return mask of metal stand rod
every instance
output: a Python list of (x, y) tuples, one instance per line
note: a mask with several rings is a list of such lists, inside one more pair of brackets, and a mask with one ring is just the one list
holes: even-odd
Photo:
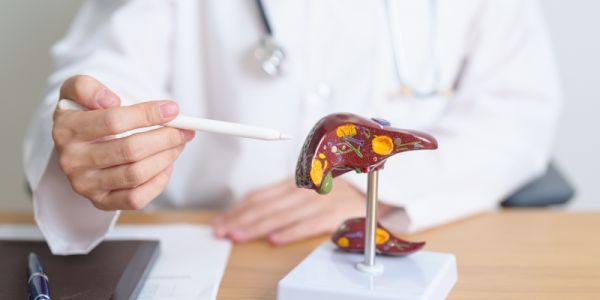
[(378, 170), (374, 170), (368, 173), (367, 200), (365, 232), (365, 239), (364, 264), (368, 267), (374, 267), (375, 263), (375, 245), (376, 223), (376, 216), (378, 188)]
[(364, 261), (357, 264), (357, 268), (362, 271), (372, 274), (380, 274), (383, 270), (383, 266), (375, 263), (375, 257), (376, 253), (375, 248), (375, 243), (377, 215), (378, 181), (378, 170), (374, 170), (368, 173), (367, 200), (365, 235)]

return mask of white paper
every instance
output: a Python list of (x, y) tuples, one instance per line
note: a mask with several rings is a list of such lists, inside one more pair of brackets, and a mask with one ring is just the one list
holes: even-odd
[[(183, 224), (169, 224), (167, 225), (117, 225), (109, 234), (107, 238), (111, 240), (128, 239), (154, 239), (160, 241), (160, 249), (158, 258), (145, 281), (139, 296), (138, 300), (199, 300), (207, 300), (216, 299), (218, 290), (231, 248), (230, 242), (213, 238), (211, 228), (207, 226)], [(34, 225), (0, 225), (0, 239), (7, 239), (40, 240), (44, 237)]]

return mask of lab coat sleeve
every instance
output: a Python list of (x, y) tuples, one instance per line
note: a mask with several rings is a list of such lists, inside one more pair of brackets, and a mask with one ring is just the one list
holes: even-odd
[(83, 3), (79, 13), (65, 37), (52, 48), (54, 71), (49, 78), (44, 100), (39, 106), (26, 137), (24, 158), (25, 172), (33, 194), (33, 204), (35, 218), (53, 253), (62, 255), (87, 253), (96, 246), (115, 223), (119, 212), (107, 212), (96, 209), (88, 200), (73, 192), (69, 182), (59, 167), (51, 136), (52, 116), (57, 102), (60, 85), (70, 76), (81, 74), (93, 76), (121, 97), (123, 105), (146, 100), (168, 98), (168, 82), (170, 45), (173, 17), (173, 1), (161, 0), (91, 0)]
[[(539, 6), (537, 1), (486, 1), (474, 23), (468, 42), (465, 64), (458, 88), (442, 117), (429, 128), (424, 129), (438, 139), (440, 149), (433, 151), (417, 151), (400, 154), (390, 159), (380, 175), (379, 195), (382, 202), (403, 208), (393, 216), (399, 223), (386, 223), (400, 231), (414, 231), (445, 223), (476, 213), (496, 208), (501, 201), (528, 181), (543, 173), (548, 163), (552, 148), (553, 138), (561, 104), (561, 99), (554, 58)], [(364, 181), (357, 185), (364, 186)]]

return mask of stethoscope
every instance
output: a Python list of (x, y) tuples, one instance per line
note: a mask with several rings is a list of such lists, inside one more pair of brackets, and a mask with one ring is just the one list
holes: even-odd
[[(405, 77), (402, 71), (404, 63), (403, 58), (404, 50), (395, 37), (399, 36), (393, 23), (394, 18), (393, 13), (397, 10), (392, 8), (390, 4), (391, 0), (385, 0), (386, 20), (390, 43), (394, 64), (394, 69), (399, 85), (399, 94), (406, 97), (421, 98), (429, 98), (440, 95), (443, 96), (449, 96), (452, 92), (451, 88), (442, 88), (441, 83), (441, 73), (439, 60), (436, 54), (436, 43), (438, 35), (437, 28), (437, 0), (430, 0), (429, 24), (430, 26), (429, 45), (428, 49), (429, 55), (431, 61), (433, 78), (433, 87), (429, 89), (425, 89), (419, 88)], [(282, 75), (286, 58), (285, 50), (276, 40), (273, 35), (272, 26), (264, 8), (262, 0), (255, 0), (259, 13), (264, 33), (254, 54), (259, 66), (264, 73), (270, 76), (274, 77)]]
[(283, 72), (283, 66), (286, 56), (283, 47), (274, 39), (271, 25), (263, 5), (262, 0), (255, 0), (258, 9), (262, 25), (264, 32), (264, 36), (260, 39), (259, 44), (254, 53), (260, 67), (267, 75), (275, 77), (281, 75)]

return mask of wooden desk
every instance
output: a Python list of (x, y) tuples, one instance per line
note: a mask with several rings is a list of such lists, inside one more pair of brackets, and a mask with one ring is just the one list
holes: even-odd
[[(426, 250), (455, 253), (458, 263), (458, 281), (449, 299), (600, 299), (600, 213), (570, 213), (548, 210), (509, 210), (504, 212), (483, 214), (439, 228), (406, 237), (415, 240), (427, 240)], [(218, 299), (275, 299), (277, 282), (313, 249), (327, 237), (323, 237), (285, 247), (273, 248), (262, 242), (234, 246), (221, 286)], [(120, 223), (159, 223), (177, 222), (208, 223), (215, 214), (210, 212), (166, 212), (157, 214), (127, 213), (121, 218)], [(12, 214), (2, 213), (0, 219), (1, 223), (32, 223), (31, 214)]]

